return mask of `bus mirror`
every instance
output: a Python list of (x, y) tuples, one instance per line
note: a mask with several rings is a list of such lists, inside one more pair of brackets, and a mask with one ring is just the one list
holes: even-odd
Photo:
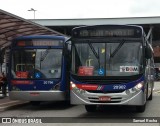
[(65, 44), (65, 53), (67, 53), (68, 54), (71, 50), (71, 41), (66, 41)]
[(145, 55), (146, 59), (150, 59), (152, 56), (152, 52), (150, 48), (148, 47), (146, 47), (145, 50)]

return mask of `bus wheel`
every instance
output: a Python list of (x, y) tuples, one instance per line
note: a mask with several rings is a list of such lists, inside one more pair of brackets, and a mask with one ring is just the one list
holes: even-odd
[(40, 105), (40, 101), (30, 101), (30, 102), (33, 106), (37, 106)]
[(142, 113), (140, 112), (144, 112), (146, 107), (146, 104), (145, 104), (141, 106), (136, 106), (136, 111)]
[(148, 99), (148, 100), (152, 100), (153, 95), (153, 91), (152, 91)]
[(95, 112), (97, 107), (96, 105), (85, 105), (85, 108), (87, 112)]

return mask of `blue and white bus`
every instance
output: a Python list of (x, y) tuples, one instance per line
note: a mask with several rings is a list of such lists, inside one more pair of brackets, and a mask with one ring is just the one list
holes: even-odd
[(139, 112), (145, 111), (146, 101), (152, 99), (153, 90), (154, 82), (154, 68), (153, 53), (152, 48), (150, 43), (151, 39), (147, 39), (142, 27), (141, 26), (123, 25), (98, 25), (96, 26), (87, 26), (74, 28), (72, 31), (71, 44), (72, 61), (71, 62), (71, 75), (70, 88), (71, 104), (84, 104), (87, 111), (92, 112), (96, 110), (98, 105), (127, 105), (136, 106), (136, 110)]
[(67, 86), (69, 81), (67, 70), (67, 58), (65, 54), (65, 44), (66, 38), (62, 36), (40, 35), (35, 35), (33, 36), (23, 36), (15, 38), (12, 42), (10, 54), (9, 68), (8, 73), (9, 91), (9, 95), (10, 99), (17, 100), (23, 100), (30, 101), (34, 104), (39, 104), (41, 100), (42, 101), (61, 101), (68, 100), (68, 98), (69, 86)]

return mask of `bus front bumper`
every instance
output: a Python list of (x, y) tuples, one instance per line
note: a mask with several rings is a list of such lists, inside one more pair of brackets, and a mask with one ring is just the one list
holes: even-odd
[(61, 91), (10, 91), (9, 94), (10, 99), (14, 100), (18, 100), (33, 101), (62, 101), (66, 100), (66, 93)]
[[(137, 92), (133, 93), (129, 93), (129, 94), (125, 91), (121, 93), (92, 93), (85, 91), (85, 93), (81, 93), (71, 90), (70, 95), (71, 104), (76, 104), (93, 105), (138, 105), (136, 106), (140, 105), (144, 105), (146, 101), (146, 96), (142, 90), (140, 90)], [(102, 101), (101, 102), (100, 97), (108, 97), (111, 99), (108, 101)]]

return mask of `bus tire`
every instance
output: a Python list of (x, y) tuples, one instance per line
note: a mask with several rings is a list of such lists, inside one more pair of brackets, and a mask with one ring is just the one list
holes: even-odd
[(97, 106), (95, 105), (85, 105), (85, 108), (87, 112), (95, 112), (97, 108)]
[(37, 106), (40, 105), (40, 101), (30, 101), (30, 102), (33, 106)]
[(152, 91), (148, 99), (148, 100), (152, 100), (153, 96), (153, 91)]
[(140, 106), (136, 106), (136, 111), (141, 113), (145, 111), (146, 105), (145, 103), (144, 105)]

